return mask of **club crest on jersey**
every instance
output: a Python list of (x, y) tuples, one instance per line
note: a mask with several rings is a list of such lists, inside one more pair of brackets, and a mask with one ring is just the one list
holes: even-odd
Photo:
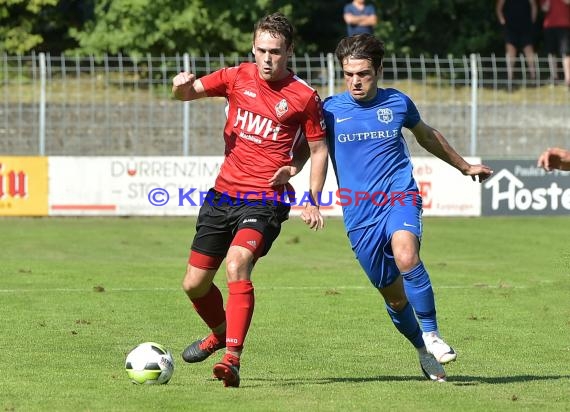
[(275, 107), (277, 117), (280, 117), (284, 115), (288, 110), (288, 105), (286, 99), (282, 99)]
[(387, 108), (379, 108), (377, 112), (377, 116), (379, 121), (386, 124), (390, 123), (393, 119), (393, 114), (391, 109)]

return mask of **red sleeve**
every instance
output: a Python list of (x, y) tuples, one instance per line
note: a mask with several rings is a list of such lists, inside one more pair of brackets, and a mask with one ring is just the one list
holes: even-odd
[(230, 67), (221, 69), (200, 78), (206, 94), (210, 97), (227, 97), (238, 71), (238, 67)]
[(314, 91), (306, 106), (304, 111), (305, 119), (303, 123), (303, 131), (308, 141), (312, 141), (324, 139), (326, 126), (325, 125), (321, 101), (318, 93)]

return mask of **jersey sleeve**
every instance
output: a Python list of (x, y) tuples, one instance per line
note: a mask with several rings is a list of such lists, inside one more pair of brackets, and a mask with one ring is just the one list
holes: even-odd
[(403, 97), (406, 107), (406, 113), (404, 122), (403, 126), (409, 129), (411, 129), (417, 125), (421, 119), (419, 112), (416, 106), (410, 98), (406, 95), (402, 93), (402, 99)]
[(314, 91), (305, 108), (304, 112), (303, 131), (305, 136), (308, 141), (314, 141), (324, 139), (326, 127), (325, 124), (322, 107), (321, 100), (317, 92)]
[(238, 67), (230, 67), (221, 69), (200, 78), (206, 94), (210, 97), (227, 97), (229, 91), (238, 71)]

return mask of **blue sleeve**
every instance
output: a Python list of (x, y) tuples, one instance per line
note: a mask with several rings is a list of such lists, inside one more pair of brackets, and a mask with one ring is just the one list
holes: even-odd
[(376, 11), (374, 5), (370, 4), (365, 7), (365, 15), (375, 15), (376, 13)]
[(402, 97), (406, 105), (406, 114), (403, 126), (409, 129), (411, 129), (417, 125), (421, 119), (419, 112), (416, 106), (410, 98), (406, 95), (402, 93)]
[(323, 113), (326, 126), (326, 131), (327, 141), (329, 141), (333, 140), (334, 130), (334, 117), (333, 113), (327, 110), (331, 103), (331, 100), (332, 96), (328, 96), (323, 102)]

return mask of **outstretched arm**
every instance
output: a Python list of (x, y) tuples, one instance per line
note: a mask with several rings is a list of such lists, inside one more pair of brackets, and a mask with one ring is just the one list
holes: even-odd
[(175, 98), (179, 100), (186, 101), (194, 100), (200, 98), (207, 96), (201, 81), (197, 79), (195, 75), (191, 73), (187, 72), (181, 72), (174, 77), (172, 82), (173, 82), (172, 92)]
[(493, 172), (489, 167), (481, 164), (473, 165), (469, 163), (452, 148), (441, 133), (420, 120), (415, 127), (411, 129), (419, 144), (429, 152), (457, 169), (463, 174), (467, 176), (471, 176), (473, 180), (481, 182), (488, 178)]
[(566, 171), (570, 171), (570, 151), (560, 148), (549, 148), (541, 154), (538, 159), (537, 166), (541, 167), (548, 171), (553, 171), (551, 170), (557, 169)]

